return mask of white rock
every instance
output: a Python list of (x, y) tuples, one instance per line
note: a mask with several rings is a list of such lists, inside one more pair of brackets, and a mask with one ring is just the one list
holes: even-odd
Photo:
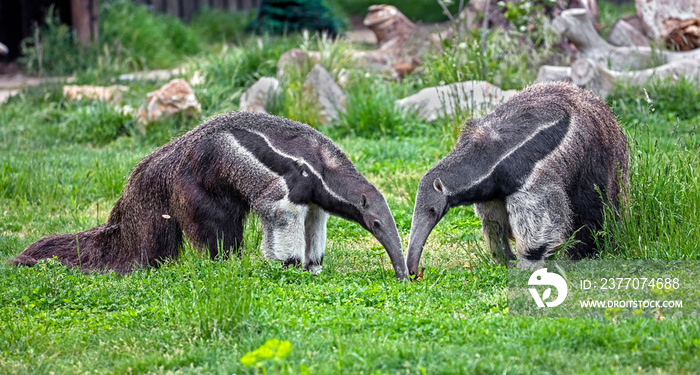
[(498, 105), (506, 101), (518, 92), (517, 90), (504, 90), (485, 81), (467, 81), (443, 86), (426, 88), (413, 95), (397, 101), (399, 107), (405, 109), (416, 110), (420, 116), (428, 121), (433, 121), (441, 117), (453, 118), (458, 112), (469, 111), (476, 115), (480, 115), (490, 112)]
[(19, 90), (0, 90), (0, 104), (2, 104), (6, 102), (11, 97), (19, 93), (21, 91)]
[(270, 77), (262, 77), (247, 90), (242, 96), (240, 100), (239, 110), (257, 113), (266, 113), (266, 109), (268, 100), (271, 96), (276, 93), (279, 87), (279, 82), (276, 78)]
[(150, 80), (165, 80), (170, 79), (174, 76), (183, 75), (185, 72), (184, 68), (175, 68), (171, 69), (166, 69), (145, 71), (137, 72), (133, 73), (123, 74), (118, 77), (118, 80), (123, 81)]
[(69, 101), (86, 100), (97, 100), (105, 102), (116, 102), (120, 101), (122, 97), (122, 93), (128, 91), (128, 87), (120, 85), (115, 85), (103, 87), (104, 86), (78, 85), (63, 85), (63, 97)]

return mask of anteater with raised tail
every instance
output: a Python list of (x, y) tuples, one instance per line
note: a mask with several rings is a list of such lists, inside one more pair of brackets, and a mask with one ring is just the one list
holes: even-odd
[(65, 266), (79, 266), (84, 270), (113, 270), (120, 273), (127, 273), (140, 266), (156, 266), (164, 260), (178, 255), (185, 235), (195, 247), (208, 249), (211, 258), (227, 257), (231, 249), (237, 252), (242, 247), (244, 222), (250, 210), (260, 216), (263, 233), (263, 252), (268, 259), (302, 265), (304, 269), (315, 273), (320, 271), (326, 244), (326, 224), (329, 213), (357, 222), (374, 235), (387, 251), (398, 279), (406, 279), (407, 272), (396, 224), (383, 196), (355, 167), (342, 151), (328, 138), (307, 125), (269, 115), (238, 112), (217, 116), (148, 155), (135, 167), (106, 224), (75, 234), (55, 235), (44, 238), (31, 245), (11, 262), (22, 265), (34, 265), (38, 260), (56, 256)]
[(541, 83), (527, 88), (483, 118), (468, 121), (454, 149), (424, 175), (418, 187), (408, 246), (407, 263), (410, 274), (417, 274), (423, 248), (431, 231), (451, 207), (474, 204), (476, 213), (481, 218), (483, 238), (495, 257), (509, 265), (517, 258), (510, 249), (509, 239), (515, 239), (519, 267), (533, 268), (571, 238), (575, 240), (567, 252), (574, 260), (596, 252), (595, 232), (601, 227), (606, 206), (618, 208), (628, 181), (628, 147), (627, 140), (610, 108), (590, 92), (566, 83)]

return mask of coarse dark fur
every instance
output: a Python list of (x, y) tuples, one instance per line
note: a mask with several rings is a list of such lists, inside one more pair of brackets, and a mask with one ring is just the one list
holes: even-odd
[(517, 258), (510, 249), (509, 239), (515, 239), (520, 266), (528, 267), (544, 259), (572, 236), (577, 240), (567, 251), (571, 258), (578, 259), (595, 253), (595, 232), (602, 226), (605, 205), (618, 208), (628, 182), (628, 147), (627, 140), (610, 108), (592, 93), (569, 83), (540, 83), (527, 88), (486, 116), (468, 122), (454, 149), (422, 178), (417, 194), (407, 257), (409, 272), (416, 274), (422, 249), (430, 232), (451, 207), (475, 204), (475, 209), (482, 222), (484, 239), (496, 257), (508, 262)]
[(158, 266), (164, 259), (177, 257), (185, 235), (195, 247), (208, 249), (212, 259), (228, 256), (230, 248), (237, 252), (242, 245), (244, 220), (251, 210), (260, 216), (263, 228), (263, 245), (266, 257), (289, 264), (301, 263), (309, 270), (320, 269), (326, 239), (325, 230), (327, 212), (358, 222), (386, 247), (399, 278), (405, 278), (406, 274), (399, 236), (393, 218), (381, 193), (361, 175), (347, 157), (331, 140), (307, 125), (265, 114), (234, 112), (215, 117), (145, 157), (135, 168), (105, 224), (76, 234), (55, 235), (43, 238), (31, 245), (11, 262), (20, 265), (34, 265), (38, 260), (56, 256), (65, 266), (79, 266), (84, 270), (113, 270), (119, 273), (131, 272), (135, 267)]

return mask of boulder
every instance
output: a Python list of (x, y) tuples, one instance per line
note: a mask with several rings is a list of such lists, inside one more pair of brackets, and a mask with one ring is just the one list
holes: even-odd
[(466, 81), (448, 85), (426, 88), (413, 95), (397, 101), (397, 106), (404, 109), (417, 111), (418, 115), (428, 121), (433, 121), (441, 117), (451, 118), (461, 111), (469, 111), (475, 114), (484, 114), (491, 111), (498, 105), (504, 102), (516, 94), (518, 90), (504, 90), (485, 81)]
[(240, 102), (239, 110), (244, 111), (258, 113), (266, 113), (267, 103), (269, 98), (276, 93), (279, 87), (279, 82), (276, 78), (270, 77), (262, 77), (247, 90), (241, 97)]
[(316, 64), (307, 76), (304, 83), (304, 89), (313, 99), (317, 101), (321, 119), (325, 123), (329, 123), (337, 118), (340, 111), (344, 111), (346, 104), (346, 97), (339, 85), (334, 80), (330, 73), (320, 65)]
[(157, 90), (147, 94), (147, 104), (139, 109), (138, 120), (141, 124), (156, 122), (166, 117), (181, 113), (189, 116), (193, 116), (201, 112), (201, 107), (196, 98), (193, 90), (187, 81), (183, 79), (174, 79)]

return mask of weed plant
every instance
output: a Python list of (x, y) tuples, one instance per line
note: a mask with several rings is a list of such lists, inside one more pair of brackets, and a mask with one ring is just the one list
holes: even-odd
[(396, 93), (398, 85), (387, 82), (385, 77), (379, 75), (365, 74), (360, 72), (353, 75), (345, 89), (347, 97), (347, 108), (340, 116), (337, 127), (337, 134), (342, 135), (349, 135), (363, 137), (369, 137), (386, 136), (391, 137), (424, 134), (430, 126), (419, 118), (413, 111), (406, 111), (396, 107), (396, 100), (401, 98)]
[(485, 80), (504, 89), (522, 89), (535, 80), (538, 67), (546, 62), (551, 62), (555, 59), (552, 47), (554, 40), (552, 35), (545, 33), (538, 48), (520, 48), (515, 46), (522, 45), (524, 36), (520, 33), (497, 30), (491, 31), (486, 35), (487, 40), (482, 44), (480, 31), (476, 30), (455, 37), (442, 39), (440, 43), (440, 53), (433, 53), (427, 55), (423, 64), (424, 73), (423, 82), (424, 86), (436, 86), (471, 80)]

